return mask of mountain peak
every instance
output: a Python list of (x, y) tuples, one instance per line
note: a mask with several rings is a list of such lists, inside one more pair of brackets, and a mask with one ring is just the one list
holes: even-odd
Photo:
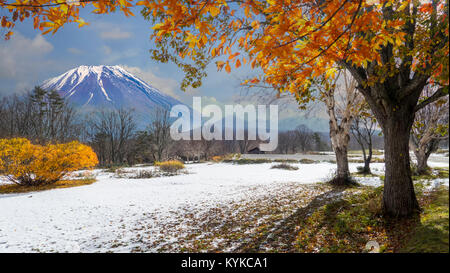
[(41, 87), (48, 90), (56, 90), (63, 97), (78, 108), (103, 109), (114, 109), (125, 108), (134, 109), (138, 114), (145, 115), (151, 115), (158, 106), (169, 110), (174, 105), (182, 103), (166, 94), (135, 76), (118, 65), (110, 66), (105, 65), (91, 66), (83, 65), (72, 69), (56, 77), (46, 80)]
[(102, 65), (92, 66), (82, 65), (78, 67), (73, 69), (71, 69), (81, 74), (93, 73), (100, 74), (103, 72), (110, 71), (114, 72), (115, 71), (121, 73), (129, 73), (119, 65), (110, 66), (106, 65)]

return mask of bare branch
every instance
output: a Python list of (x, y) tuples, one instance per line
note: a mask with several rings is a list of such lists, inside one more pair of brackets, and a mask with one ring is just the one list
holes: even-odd
[(449, 94), (444, 92), (444, 87), (440, 88), (431, 96), (418, 104), (415, 108), (415, 112), (436, 101), (440, 98), (448, 95)]

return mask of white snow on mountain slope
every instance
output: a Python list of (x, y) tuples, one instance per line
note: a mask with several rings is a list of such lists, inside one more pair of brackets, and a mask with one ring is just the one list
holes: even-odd
[(174, 105), (182, 103), (168, 95), (163, 93), (154, 87), (138, 78), (119, 66), (109, 66), (101, 65), (99, 66), (80, 66), (70, 70), (57, 77), (49, 79), (43, 83), (42, 88), (49, 90), (53, 89), (58, 91), (62, 97), (66, 98), (71, 103), (77, 107), (83, 108), (87, 110), (94, 109), (116, 109), (123, 108), (134, 109), (136, 113), (142, 116), (151, 115), (158, 106), (169, 110)]

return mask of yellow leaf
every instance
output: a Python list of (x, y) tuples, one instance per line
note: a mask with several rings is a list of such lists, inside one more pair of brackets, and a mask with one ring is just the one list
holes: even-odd
[(220, 70), (221, 70), (225, 64), (226, 63), (222, 61), (218, 61), (217, 60), (216, 65), (219, 71)]
[(230, 73), (231, 72), (231, 68), (228, 61), (226, 63), (225, 69), (227, 73)]
[(209, 11), (211, 15), (211, 16), (216, 17), (220, 12), (220, 7), (212, 6), (209, 9)]

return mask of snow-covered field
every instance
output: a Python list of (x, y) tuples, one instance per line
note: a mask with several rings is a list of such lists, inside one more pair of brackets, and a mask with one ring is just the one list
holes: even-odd
[[(335, 164), (329, 163), (303, 164), (295, 164), (299, 169), (295, 171), (271, 169), (272, 163), (245, 165), (236, 165), (228, 163), (203, 163), (186, 165), (188, 174), (147, 179), (131, 179), (117, 178), (112, 174), (95, 170), (98, 182), (85, 186), (20, 194), (0, 194), (0, 252), (79, 252), (126, 252), (134, 250), (159, 251), (164, 244), (169, 244), (189, 235), (191, 223), (187, 223), (196, 216), (211, 209), (267, 196), (275, 198), (289, 191), (302, 191), (299, 185), (322, 182), (330, 178), (335, 168)], [(382, 183), (378, 177), (358, 178), (360, 184), (378, 186)], [(372, 170), (376, 173), (383, 173), (384, 163), (373, 163)], [(448, 164), (430, 162), (430, 166), (448, 166)], [(353, 173), (360, 164), (351, 163), (350, 168)], [(128, 168), (128, 170), (150, 169), (153, 167)], [(448, 179), (435, 182), (448, 184)], [(172, 231), (168, 236), (167, 229)], [(187, 220), (186, 215), (192, 216)]]

